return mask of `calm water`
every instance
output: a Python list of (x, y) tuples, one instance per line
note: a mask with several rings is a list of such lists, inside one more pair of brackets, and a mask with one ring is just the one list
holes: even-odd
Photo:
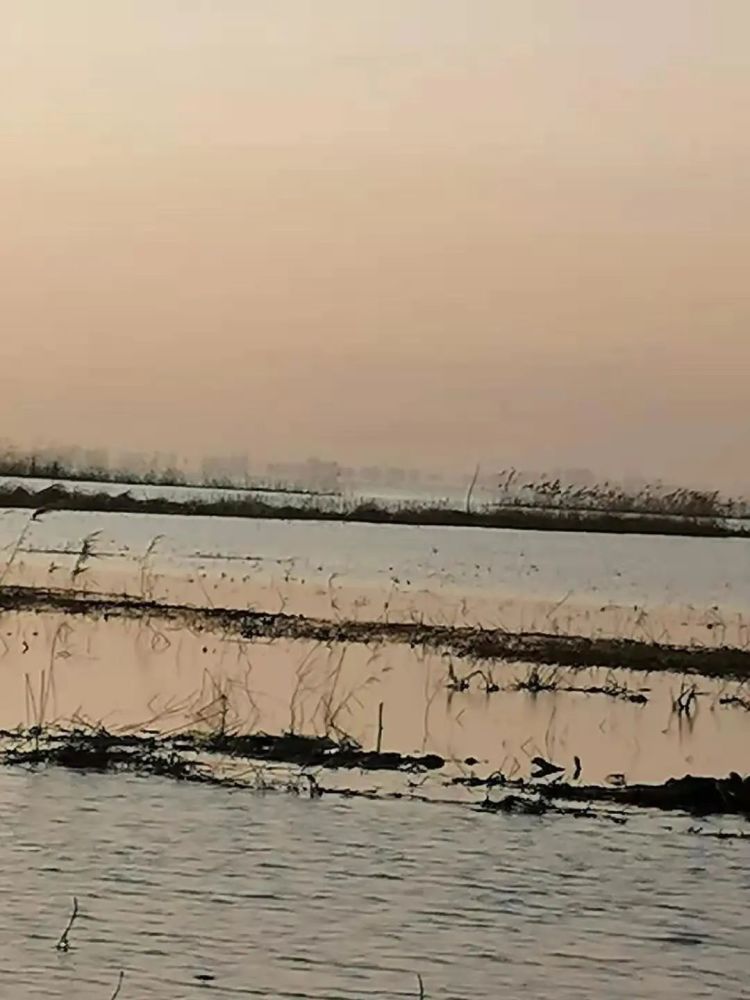
[[(239, 559), (270, 564), (295, 563), (297, 571), (325, 577), (331, 573), (389, 584), (394, 576), (462, 585), (519, 588), (538, 596), (561, 596), (571, 589), (597, 592), (606, 587), (608, 597), (648, 604), (671, 599), (709, 604), (735, 601), (742, 610), (750, 599), (750, 576), (747, 572), (750, 540), (465, 528), (171, 516), (53, 512), (32, 524), (23, 547), (39, 551), (66, 547), (75, 552), (84, 536), (95, 530), (101, 532), (95, 551), (109, 556), (126, 552), (137, 558), (158, 535), (156, 554), (181, 559)], [(9, 545), (28, 520), (29, 512), (9, 510), (0, 518), (0, 544)]]
[[(481, 776), (498, 769), (511, 776), (527, 776), (535, 754), (572, 768), (574, 755), (581, 757), (585, 781), (602, 783), (610, 773), (623, 773), (629, 782), (658, 781), (688, 773), (724, 776), (732, 770), (744, 771), (750, 721), (750, 711), (720, 700), (733, 694), (750, 702), (750, 686), (668, 674), (597, 670), (541, 670), (564, 688), (616, 684), (630, 692), (645, 692), (645, 705), (600, 694), (561, 690), (536, 693), (512, 690), (514, 683), (529, 676), (532, 668), (523, 664), (475, 665), (403, 645), (325, 645), (304, 641), (239, 641), (236, 636), (197, 631), (152, 617), (135, 620), (69, 618), (61, 614), (7, 613), (0, 618), (0, 728), (86, 719), (113, 729), (149, 727), (169, 731), (220, 726), (222, 717), (232, 729), (244, 731), (328, 733), (332, 722), (366, 747), (375, 747), (382, 703), (382, 748), (407, 753), (438, 753), (465, 773), (464, 758), (477, 757)], [(676, 715), (671, 704), (684, 683), (694, 683), (699, 696), (689, 719)], [(468, 691), (453, 692), (447, 687), (451, 665), (459, 676), (471, 676)], [(488, 695), (482, 687), (489, 677), (502, 689)]]
[[(201, 517), (52, 513), (31, 524), (28, 510), (0, 512), (0, 571), (3, 582), (131, 593), (166, 601), (257, 608), (326, 617), (425, 621), (443, 624), (479, 624), (510, 629), (595, 635), (613, 634), (641, 640), (750, 646), (750, 539), (704, 539), (311, 522), (290, 522)], [(86, 538), (91, 552), (81, 573), (74, 569)]]
[[(0, 830), (0, 875), (4, 905), (0, 911), (0, 997), (108, 999), (123, 968), (126, 973), (120, 1000), (177, 1000), (199, 996), (317, 998), (417, 997), (416, 972), (423, 974), (427, 998), (576, 998), (750, 998), (750, 871), (748, 842), (711, 840), (687, 833), (687, 821), (639, 815), (623, 828), (598, 820), (488, 816), (465, 808), (404, 802), (311, 800), (176, 785), (156, 779), (10, 771), (0, 773), (4, 820)], [(64, 955), (54, 950), (76, 893), (83, 913), (71, 932), (72, 950)], [(216, 977), (204, 986), (195, 976)]]

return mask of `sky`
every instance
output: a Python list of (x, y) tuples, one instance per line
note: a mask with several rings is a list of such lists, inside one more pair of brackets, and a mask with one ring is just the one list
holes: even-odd
[(258, 460), (292, 460), (316, 455), (352, 464), (397, 464), (436, 469), (588, 467), (603, 475), (635, 474), (727, 488), (750, 487), (750, 59), (750, 4), (741, 0), (130, 0), (0, 0), (0, 436), (29, 447), (53, 443), (200, 454), (243, 452)]

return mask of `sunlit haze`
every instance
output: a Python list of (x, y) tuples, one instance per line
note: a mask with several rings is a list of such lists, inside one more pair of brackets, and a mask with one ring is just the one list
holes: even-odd
[(241, 451), (265, 461), (318, 455), (354, 464), (385, 463), (462, 470), (481, 463), (535, 468), (588, 467), (604, 475), (633, 474), (733, 488), (750, 486), (750, 293), (746, 271), (750, 253), (750, 4), (742, 0), (131, 0), (0, 0), (0, 182), (2, 279), (0, 294), (0, 435), (25, 446), (62, 442), (115, 449), (172, 449), (188, 455)]

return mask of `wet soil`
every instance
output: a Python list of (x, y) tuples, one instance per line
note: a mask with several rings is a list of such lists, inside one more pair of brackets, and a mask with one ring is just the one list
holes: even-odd
[(350, 740), (337, 741), (325, 736), (317, 737), (289, 733), (277, 735), (264, 734), (186, 733), (170, 736), (113, 733), (103, 728), (88, 730), (78, 728), (62, 730), (33, 727), (29, 729), (0, 732), (0, 738), (9, 744), (0, 756), (1, 763), (32, 766), (55, 765), (78, 770), (108, 771), (126, 770), (138, 773), (167, 776), (180, 780), (225, 782), (190, 754), (217, 754), (249, 760), (283, 763), (302, 767), (358, 769), (370, 771), (407, 771), (415, 773), (440, 769), (446, 762), (436, 754), (413, 755), (365, 750)]
[[(103, 729), (51, 730), (37, 727), (0, 733), (6, 747), (0, 754), (0, 763), (9, 766), (57, 766), (80, 771), (124, 771), (170, 777), (177, 780), (242, 786), (234, 777), (223, 777), (211, 768), (210, 755), (221, 755), (256, 762), (279, 762), (301, 768), (336, 769), (358, 769), (364, 771), (405, 771), (416, 774), (443, 769), (446, 760), (434, 754), (415, 756), (391, 752), (368, 751), (348, 740), (286, 734), (183, 733), (176, 735), (115, 734)], [(723, 779), (688, 775), (661, 783), (614, 787), (558, 782), (507, 781), (500, 772), (471, 784), (487, 790), (502, 788), (508, 793), (499, 799), (485, 798), (480, 807), (486, 811), (543, 815), (560, 800), (590, 806), (600, 804), (685, 812), (695, 816), (738, 815), (750, 819), (750, 777), (732, 773)], [(342, 794), (342, 789), (325, 789), (313, 775), (307, 775), (310, 798), (320, 797), (327, 792)]]
[(562, 783), (554, 783), (540, 787), (539, 793), (544, 800), (568, 800), (683, 811), (698, 816), (717, 814), (736, 814), (750, 818), (750, 777), (742, 777), (735, 772), (724, 778), (717, 778), (687, 775), (680, 778), (673, 778), (659, 785), (640, 784), (622, 787), (578, 786)]

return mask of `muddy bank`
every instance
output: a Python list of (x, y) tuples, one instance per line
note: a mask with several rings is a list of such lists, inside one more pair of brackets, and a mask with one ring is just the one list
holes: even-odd
[[(750, 779), (733, 774), (725, 778), (698, 777), (689, 775), (671, 779), (661, 785), (637, 785), (621, 788), (590, 786), (554, 785), (522, 789), (520, 793), (510, 793), (496, 799), (489, 796), (482, 801), (480, 808), (485, 812), (539, 816), (561, 811), (557, 803), (566, 802), (563, 813), (578, 815), (592, 815), (592, 808), (598, 805), (645, 808), (669, 812), (678, 811), (697, 817), (732, 815), (750, 820)], [(625, 817), (620, 813), (604, 813), (615, 822), (625, 822)], [(746, 839), (750, 834), (739, 834), (736, 839)]]
[[(456, 783), (486, 789), (486, 796), (480, 806), (484, 811), (541, 815), (555, 809), (558, 801), (580, 806), (633, 807), (683, 812), (696, 816), (725, 815), (739, 815), (750, 819), (750, 776), (744, 777), (733, 771), (726, 777), (717, 777), (687, 775), (660, 783), (605, 786), (562, 781), (508, 781), (502, 773), (495, 773), (484, 779), (473, 777), (451, 779)], [(497, 797), (498, 790), (505, 793)]]
[[(248, 763), (284, 763), (300, 769), (336, 770), (387, 771), (417, 774), (442, 770), (447, 762), (435, 754), (416, 756), (365, 750), (353, 741), (317, 736), (186, 732), (177, 735), (117, 734), (103, 729), (52, 730), (36, 727), (0, 733), (5, 746), (0, 755), (0, 764), (8, 766), (57, 766), (80, 771), (126, 771), (143, 775), (167, 776), (180, 781), (207, 782), (247, 788), (247, 782), (222, 774), (210, 761), (218, 757), (240, 758)], [(509, 781), (499, 772), (485, 779), (452, 779), (486, 792), (480, 806), (484, 811), (541, 815), (550, 810), (557, 811), (556, 803), (564, 801), (585, 809), (598, 805), (632, 807), (684, 812), (695, 816), (739, 815), (750, 819), (750, 778), (733, 773), (723, 779), (688, 775), (659, 784), (616, 787), (522, 780)], [(299, 774), (307, 782), (302, 787), (314, 798), (329, 792), (336, 794), (358, 794), (342, 788), (325, 788), (313, 774)], [(287, 780), (278, 787), (299, 791), (301, 787)], [(494, 799), (489, 794), (500, 790), (506, 793)], [(378, 791), (365, 793), (378, 798)]]
[(135, 497), (128, 490), (115, 495), (105, 492), (89, 493), (57, 485), (36, 491), (19, 485), (0, 488), (0, 508), (16, 508), (43, 511), (66, 511), (201, 516), (263, 519), (343, 521), (374, 524), (471, 527), (629, 534), (647, 534), (701, 537), (750, 537), (747, 527), (724, 518), (714, 517), (585, 510), (581, 509), (526, 507), (509, 505), (469, 510), (436, 504), (414, 503), (391, 506), (373, 501), (360, 502), (338, 501), (321, 502), (321, 498), (273, 502), (254, 495), (202, 499), (178, 500), (165, 497)]
[(731, 647), (687, 647), (639, 641), (634, 639), (510, 632), (503, 630), (404, 622), (372, 621), (336, 621), (294, 615), (219, 608), (203, 608), (78, 591), (5, 586), (0, 589), (0, 611), (59, 612), (72, 616), (112, 617), (141, 619), (158, 618), (186, 628), (209, 630), (246, 639), (297, 639), (329, 644), (374, 644), (388, 642), (435, 650), (469, 660), (502, 661), (577, 668), (600, 667), (645, 671), (666, 671), (739, 680), (750, 678), (750, 650)]
[(167, 776), (180, 780), (223, 782), (198, 755), (217, 755), (259, 762), (269, 762), (325, 769), (358, 769), (366, 771), (405, 771), (416, 773), (442, 769), (446, 761), (436, 754), (414, 755), (366, 750), (350, 739), (335, 740), (326, 736), (308, 736), (296, 734), (235, 734), (216, 732), (207, 734), (190, 732), (171, 735), (113, 733), (104, 728), (47, 729), (43, 726), (0, 732), (0, 737), (7, 745), (0, 755), (0, 764), (29, 766), (54, 765), (76, 770), (107, 771), (123, 770), (143, 774)]
[(335, 741), (329, 737), (294, 734), (272, 735), (262, 734), (211, 734), (208, 738), (193, 737), (193, 749), (235, 757), (327, 768), (358, 768), (370, 771), (386, 770), (429, 771), (442, 768), (446, 762), (437, 754), (412, 755), (395, 752), (367, 751), (350, 738)]
[(659, 785), (640, 784), (622, 787), (578, 786), (562, 783), (555, 783), (539, 786), (539, 793), (543, 800), (567, 800), (683, 811), (696, 815), (727, 814), (738, 814), (750, 818), (750, 777), (742, 777), (735, 772), (724, 778), (718, 778), (687, 775), (680, 778), (673, 778)]

